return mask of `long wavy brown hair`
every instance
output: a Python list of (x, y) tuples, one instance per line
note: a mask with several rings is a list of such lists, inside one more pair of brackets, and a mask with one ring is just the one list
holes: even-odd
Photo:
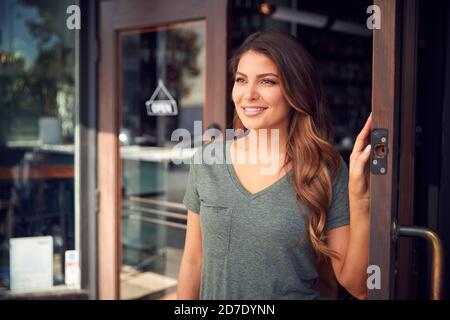
[[(334, 257), (339, 258), (336, 252), (327, 247), (325, 236), (325, 226), (327, 218), (327, 214), (332, 202), (332, 183), (340, 168), (340, 155), (334, 146), (334, 134), (332, 130), (323, 90), (316, 64), (310, 54), (296, 38), (288, 34), (276, 32), (255, 32), (248, 37), (233, 55), (230, 61), (230, 70), (234, 79), (241, 56), (248, 51), (253, 51), (265, 55), (275, 63), (278, 69), (282, 92), (289, 105), (293, 108), (289, 114), (288, 137), (285, 161), (285, 165), (292, 163), (293, 178), (292, 183), (297, 196), (297, 201), (299, 208), (308, 210), (307, 219), (307, 228), (310, 240), (314, 249), (319, 257)], [(234, 129), (246, 129), (235, 111), (233, 123)]]

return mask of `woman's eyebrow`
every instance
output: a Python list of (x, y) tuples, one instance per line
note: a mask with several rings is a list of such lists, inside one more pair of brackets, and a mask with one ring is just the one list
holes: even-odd
[[(267, 76), (273, 76), (278, 77), (278, 75), (273, 73), (263, 73), (265, 74), (261, 74), (257, 75), (257, 78), (261, 78)], [(242, 76), (246, 77), (248, 76), (241, 72), (236, 72), (236, 74), (238, 74)]]

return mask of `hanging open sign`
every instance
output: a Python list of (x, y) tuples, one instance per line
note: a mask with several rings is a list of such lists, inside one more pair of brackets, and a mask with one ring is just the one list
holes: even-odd
[(149, 100), (145, 101), (148, 116), (159, 116), (176, 115), (178, 114), (177, 103), (165, 86), (161, 80), (159, 80), (158, 85)]

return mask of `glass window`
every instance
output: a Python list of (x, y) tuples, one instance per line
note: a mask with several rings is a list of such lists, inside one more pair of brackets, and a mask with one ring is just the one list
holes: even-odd
[(156, 298), (172, 296), (176, 288), (180, 262), (184, 245), (186, 226), (186, 210), (181, 202), (184, 194), (189, 168), (187, 164), (175, 165), (171, 158), (171, 149), (176, 145), (180, 146), (178, 141), (171, 141), (172, 132), (180, 127), (188, 130), (193, 138), (184, 147), (187, 160), (192, 153), (194, 144), (202, 141), (202, 128), (195, 130), (194, 121), (201, 121), (205, 98), (205, 35), (204, 22), (200, 21), (123, 33), (120, 38), (121, 84), (120, 96), (121, 114), (120, 150), (122, 165), (122, 248), (121, 299)]
[(76, 261), (76, 254), (68, 250), (74, 250), (77, 238), (75, 224), (75, 168), (74, 164), (76, 121), (78, 109), (77, 102), (77, 75), (78, 71), (77, 54), (77, 31), (67, 29), (66, 20), (70, 15), (66, 13), (68, 6), (79, 3), (72, 0), (5, 0), (0, 2), (0, 292), (24, 290), (43, 290), (65, 285), (65, 256)]

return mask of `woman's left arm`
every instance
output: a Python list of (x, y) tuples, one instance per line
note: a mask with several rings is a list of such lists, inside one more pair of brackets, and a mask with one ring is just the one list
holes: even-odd
[(332, 258), (331, 260), (336, 277), (340, 284), (355, 297), (359, 299), (367, 299), (367, 270), (369, 258), (370, 238), (370, 175), (368, 163), (370, 156), (370, 148), (371, 114), (357, 138), (350, 158), (349, 171), (349, 180), (348, 189), (349, 195), (350, 225), (330, 230), (327, 234), (327, 245), (338, 253), (341, 258), (339, 259)]

